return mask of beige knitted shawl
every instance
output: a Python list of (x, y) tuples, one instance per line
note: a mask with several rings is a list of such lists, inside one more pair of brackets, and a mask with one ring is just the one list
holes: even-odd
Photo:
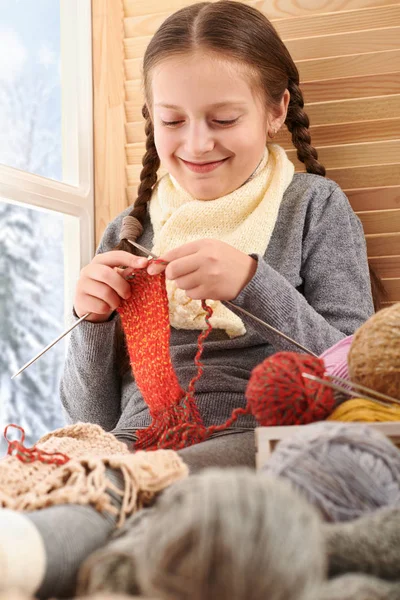
[[(99, 425), (79, 423), (56, 430), (41, 438), (35, 447), (47, 452), (60, 452), (65, 454), (71, 459), (63, 465), (47, 464), (38, 461), (23, 463), (16, 456), (8, 455), (0, 460), (0, 507), (21, 511), (31, 511), (58, 504), (71, 503), (85, 505), (90, 504), (99, 511), (108, 511), (118, 516), (118, 527), (123, 524), (126, 517), (152, 502), (156, 494), (176, 481), (188, 475), (188, 469), (177, 453), (171, 450), (159, 450), (151, 452), (138, 451), (132, 454), (125, 444), (119, 441), (111, 434), (104, 431)], [(124, 490), (118, 490), (107, 478), (106, 467), (121, 470), (124, 481)], [(122, 502), (119, 511), (112, 503), (106, 488), (111, 488), (121, 496)]]
[[(293, 178), (294, 166), (289, 160), (284, 149), (275, 144), (268, 144), (262, 160), (253, 175), (240, 187), (226, 196), (209, 201), (197, 200), (184, 190), (172, 176), (168, 174), (161, 178), (152, 195), (149, 211), (154, 233), (153, 253), (159, 255), (186, 243), (196, 240), (210, 238), (220, 240), (247, 254), (255, 253), (263, 255), (269, 243), (277, 218), (283, 195)], [(200, 301), (189, 299), (183, 290), (178, 289), (173, 281), (167, 281), (169, 304), (170, 322), (173, 327), (185, 329), (203, 329), (207, 327)], [(219, 301), (208, 300), (208, 304), (213, 308), (213, 315), (210, 321), (214, 328), (225, 329), (229, 336), (234, 337), (245, 334), (243, 321)]]

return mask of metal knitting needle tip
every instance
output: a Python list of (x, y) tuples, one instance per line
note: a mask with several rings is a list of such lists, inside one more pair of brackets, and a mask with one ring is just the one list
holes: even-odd
[[(352, 391), (345, 387), (336, 383), (329, 382), (314, 375), (307, 373), (303, 372), (302, 375), (304, 377), (326, 386), (336, 391), (342, 392), (350, 396), (356, 397), (360, 397), (360, 393)], [(386, 407), (390, 407), (390, 403), (381, 401), (374, 397), (364, 394), (361, 398), (372, 401), (382, 406)], [(342, 380), (346, 385), (351, 387), (352, 383), (346, 380)], [(394, 398), (393, 401), (398, 402)], [(374, 393), (373, 389), (370, 391)]]
[[(375, 396), (383, 400), (400, 404), (400, 400), (392, 397), (388, 395), (376, 391), (371, 388), (358, 384), (350, 382), (351, 387), (360, 392), (366, 392)], [(346, 380), (338, 376), (332, 375), (328, 375), (329, 378), (335, 381), (346, 383)]]
[[(82, 322), (89, 317), (91, 313), (89, 312), (84, 315), (69, 328), (48, 345), (43, 349), (33, 358), (29, 361), (14, 374), (11, 378), (12, 380), (16, 377), (45, 353), (59, 341)], [(158, 257), (146, 249), (135, 242), (128, 240), (131, 243), (138, 248), (154, 258)]]
[(152, 252), (148, 250), (143, 246), (142, 246), (136, 242), (128, 239), (127, 241), (140, 250), (144, 253), (156, 260), (159, 258), (157, 255)]
[(53, 346), (71, 331), (77, 326), (84, 320), (89, 317), (91, 313), (89, 312), (84, 315), (76, 322), (47, 346), (42, 350), (32, 359), (28, 362), (15, 373), (11, 378), (12, 380), (16, 377), (21, 373), (29, 366), (39, 358)]

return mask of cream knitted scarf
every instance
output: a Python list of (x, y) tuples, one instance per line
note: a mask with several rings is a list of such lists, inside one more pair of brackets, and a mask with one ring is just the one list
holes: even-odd
[[(229, 194), (211, 201), (197, 200), (184, 190), (172, 176), (168, 174), (161, 178), (154, 190), (150, 203), (150, 217), (154, 232), (153, 252), (159, 255), (191, 241), (208, 238), (218, 239), (247, 254), (253, 253), (264, 254), (270, 240), (277, 218), (280, 205), (285, 191), (293, 178), (294, 166), (289, 160), (284, 150), (279, 145), (271, 144), (266, 147), (262, 160), (256, 170), (246, 183)], [(169, 301), (170, 322), (173, 327), (183, 329), (206, 329), (205, 316), (200, 301), (188, 298), (183, 290), (178, 289), (173, 281), (167, 281), (167, 289)], [(213, 315), (210, 322), (214, 328), (224, 329), (230, 337), (242, 336), (246, 331), (242, 320), (219, 301), (207, 300), (208, 304), (213, 308)]]

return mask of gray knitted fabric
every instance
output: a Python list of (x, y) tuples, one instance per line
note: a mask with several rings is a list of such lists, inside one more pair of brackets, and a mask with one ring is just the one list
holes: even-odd
[[(342, 338), (353, 333), (373, 312), (365, 239), (360, 221), (353, 212), (345, 195), (333, 181), (312, 174), (296, 174), (283, 197), (275, 228), (264, 256), (257, 256), (258, 266), (254, 277), (233, 302), (271, 324), (316, 353), (321, 353)], [(97, 423), (107, 430), (127, 431), (148, 426), (151, 421), (149, 411), (129, 371), (121, 377), (118, 372), (117, 337), (121, 330), (119, 315), (115, 314), (107, 323), (83, 322), (72, 332), (60, 390), (62, 402), (70, 422), (83, 421)], [(244, 393), (252, 368), (276, 351), (297, 349), (238, 311), (245, 324), (247, 333), (231, 340), (223, 330), (213, 330), (206, 342), (203, 356), (204, 373), (196, 385), (196, 401), (205, 425), (225, 423), (235, 407), (246, 405)], [(181, 385), (185, 389), (196, 371), (194, 360), (199, 332), (171, 328), (171, 357)], [(129, 207), (107, 227), (97, 252), (109, 251), (116, 246), (123, 217), (129, 213)], [(144, 231), (138, 242), (151, 249), (153, 234), (151, 225), (148, 219)], [(253, 428), (257, 425), (252, 415), (238, 418), (234, 426)]]

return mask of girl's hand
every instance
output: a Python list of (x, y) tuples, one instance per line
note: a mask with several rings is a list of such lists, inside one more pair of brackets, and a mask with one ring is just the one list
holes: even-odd
[[(131, 285), (124, 279), (132, 273), (135, 268), (145, 268), (149, 262), (147, 258), (139, 257), (123, 251), (109, 251), (95, 256), (91, 262), (81, 270), (75, 291), (74, 306), (76, 314), (80, 317), (89, 312), (93, 313), (85, 320), (92, 322), (103, 322), (107, 320), (115, 309), (121, 304), (121, 300), (129, 298), (131, 293)], [(128, 267), (122, 270), (123, 266)]]
[(175, 281), (177, 287), (185, 291), (188, 297), (195, 299), (232, 300), (238, 295), (254, 276), (257, 266), (257, 261), (248, 255), (219, 240), (204, 239), (185, 244), (162, 255), (162, 259), (168, 262), (168, 266), (150, 264), (147, 270), (151, 274), (157, 274), (165, 270), (167, 279)]

